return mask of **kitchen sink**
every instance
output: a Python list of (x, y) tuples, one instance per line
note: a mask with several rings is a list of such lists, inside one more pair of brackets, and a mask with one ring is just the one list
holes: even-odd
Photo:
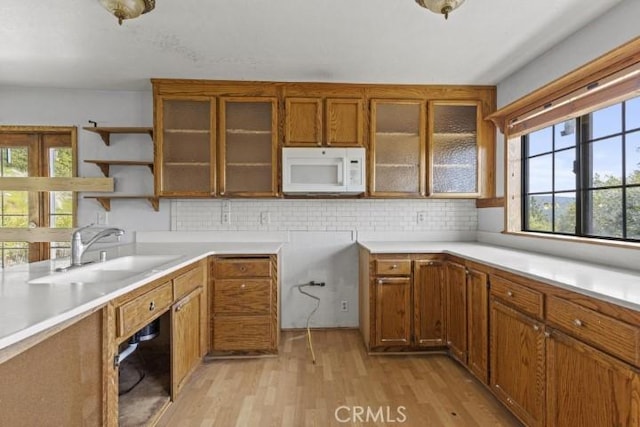
[(92, 263), (81, 267), (70, 269), (64, 272), (55, 273), (28, 281), (29, 284), (87, 284), (105, 282), (112, 282), (122, 280), (129, 277), (147, 272), (151, 272), (158, 267), (180, 257), (176, 255), (131, 255), (112, 259), (108, 261)]

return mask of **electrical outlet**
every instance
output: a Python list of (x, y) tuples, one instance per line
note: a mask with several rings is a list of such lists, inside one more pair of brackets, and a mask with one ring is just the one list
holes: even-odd
[(230, 224), (231, 220), (230, 216), (231, 216), (229, 212), (223, 211), (222, 214), (221, 220), (222, 224)]
[(105, 211), (97, 211), (96, 214), (96, 225), (107, 225), (108, 223), (108, 213)]
[(224, 224), (230, 224), (231, 222), (231, 205), (230, 201), (226, 200), (224, 200), (221, 205), (221, 223)]
[(348, 301), (346, 300), (342, 300), (341, 303), (341, 311), (346, 312), (348, 311)]
[(422, 224), (426, 222), (427, 220), (427, 215), (426, 211), (418, 211), (417, 214), (417, 222), (418, 224)]
[(270, 224), (270, 215), (269, 211), (262, 211), (260, 214), (260, 222), (263, 226), (264, 225)]

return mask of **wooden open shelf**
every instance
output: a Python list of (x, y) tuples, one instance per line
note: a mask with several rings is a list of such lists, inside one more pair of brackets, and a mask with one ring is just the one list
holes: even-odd
[(147, 161), (135, 161), (113, 160), (85, 160), (84, 163), (89, 163), (96, 164), (101, 170), (105, 176), (105, 177), (109, 177), (110, 167), (111, 165), (126, 166), (145, 166), (149, 167), (152, 173), (154, 172), (154, 166), (153, 162)]
[(85, 199), (96, 199), (102, 206), (107, 212), (111, 210), (111, 200), (125, 200), (140, 199), (144, 199), (148, 200), (155, 212), (159, 211), (159, 198), (153, 195), (112, 195), (110, 196), (84, 196)]
[(110, 146), (110, 138), (111, 134), (148, 134), (153, 141), (153, 127), (83, 127), (83, 129), (92, 132), (96, 133), (100, 135), (105, 145)]

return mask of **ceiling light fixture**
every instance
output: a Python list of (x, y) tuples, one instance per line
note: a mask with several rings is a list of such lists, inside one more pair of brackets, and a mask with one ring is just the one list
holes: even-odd
[(143, 14), (153, 10), (155, 6), (155, 0), (99, 0), (102, 6), (117, 18), (120, 25), (122, 25), (123, 20), (136, 18)]
[(464, 3), (465, 0), (415, 0), (419, 5), (435, 13), (439, 13), (444, 15), (445, 19), (448, 19), (448, 15), (454, 10)]

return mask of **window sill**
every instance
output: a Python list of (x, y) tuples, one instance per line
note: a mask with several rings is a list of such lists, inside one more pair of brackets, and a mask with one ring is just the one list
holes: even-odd
[(631, 249), (640, 250), (640, 243), (617, 241), (571, 236), (557, 235), (553, 235), (542, 233), (519, 231), (520, 232), (506, 231), (500, 233), (509, 236), (543, 239), (561, 242), (587, 244), (608, 247), (614, 247), (624, 249)]

